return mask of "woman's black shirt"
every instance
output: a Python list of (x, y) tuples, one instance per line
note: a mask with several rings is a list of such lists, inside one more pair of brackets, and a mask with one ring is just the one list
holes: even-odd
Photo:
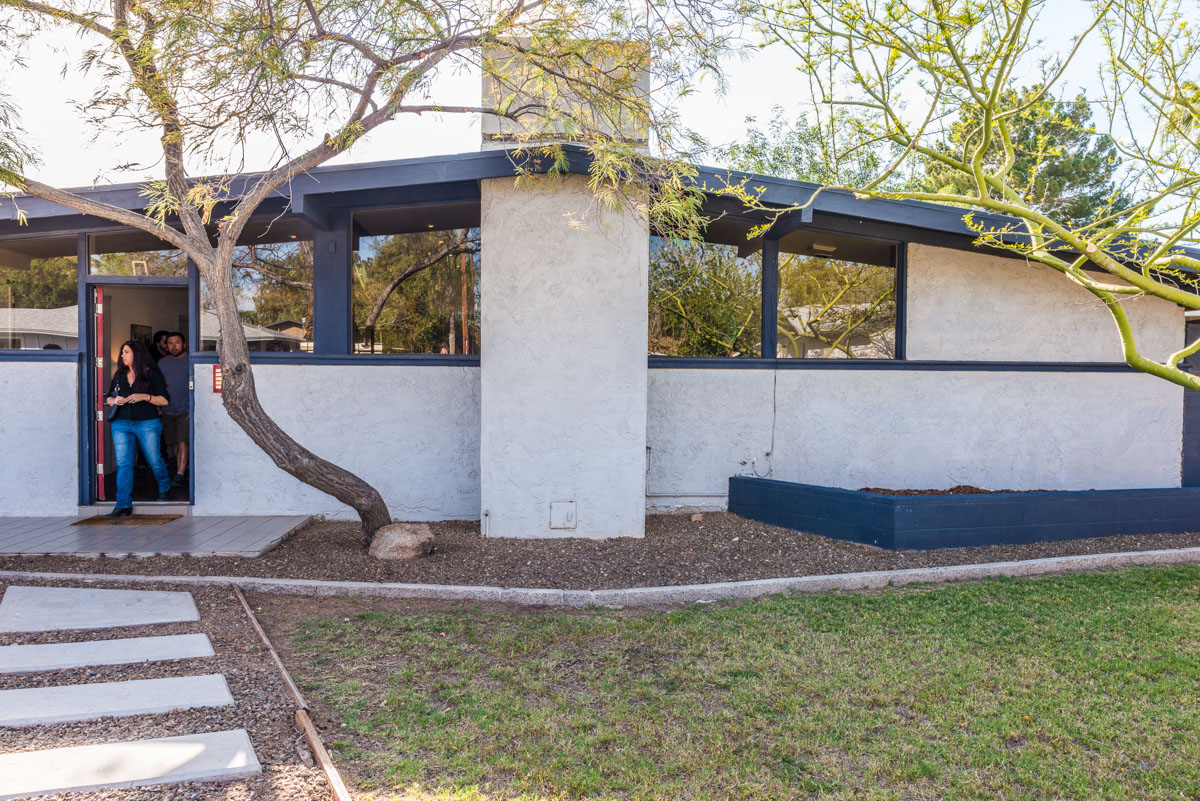
[[(143, 421), (157, 418), (159, 414), (159, 409), (148, 401), (138, 401), (119, 406), (113, 419), (136, 421)], [(164, 378), (158, 369), (152, 368), (150, 372), (150, 386), (148, 393), (153, 396), (161, 396), (169, 400)], [(123, 397), (143, 393), (133, 389), (127, 381), (127, 370), (119, 368), (116, 377), (116, 395)], [(114, 394), (110, 388), (110, 398)]]

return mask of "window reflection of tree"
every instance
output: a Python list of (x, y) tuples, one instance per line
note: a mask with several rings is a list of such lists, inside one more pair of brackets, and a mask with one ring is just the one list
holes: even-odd
[(478, 229), (447, 230), (362, 238), (354, 267), (353, 306), (356, 353), (479, 353), (479, 233)]
[(761, 253), (739, 258), (735, 246), (650, 237), (649, 352), (655, 355), (722, 357), (757, 356), (761, 353)]
[(895, 272), (892, 268), (806, 255), (780, 254), (778, 334), (779, 356), (797, 358), (894, 358), (896, 314)]
[(76, 305), (78, 277), (76, 256), (66, 257), (38, 258), (29, 260), (28, 266), (0, 265), (0, 308), (24, 308), (53, 309)]
[(245, 323), (266, 327), (285, 320), (299, 321), (303, 327), (303, 340), (312, 341), (313, 245), (310, 240), (280, 243), (245, 246), (236, 249), (233, 266), (233, 283), (239, 306), (239, 314)]
[(187, 277), (188, 273), (187, 257), (182, 252), (174, 250), (158, 250), (152, 251), (119, 252), (113, 253), (93, 253), (90, 257), (90, 272), (94, 275), (168, 277)]

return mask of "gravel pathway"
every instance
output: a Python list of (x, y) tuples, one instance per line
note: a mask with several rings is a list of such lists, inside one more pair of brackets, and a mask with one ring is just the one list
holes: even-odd
[[(234, 595), (228, 589), (198, 588), (190, 589), (201, 615), (198, 622), (151, 625), (86, 632), (47, 632), (28, 634), (0, 634), (0, 645), (70, 642), (168, 634), (208, 633), (216, 655), (212, 657), (163, 662), (83, 668), (15, 675), (0, 675), (0, 689), (9, 689), (219, 673), (224, 674), (236, 703), (227, 707), (0, 730), (0, 753), (192, 734), (241, 728), (247, 729), (263, 770), (263, 776), (220, 784), (196, 783), (41, 796), (54, 801), (251, 801), (313, 801), (328, 798), (329, 792), (320, 770), (311, 765), (312, 756), (293, 722), (293, 708), (277, 671), (257, 639)], [(122, 585), (88, 582), (86, 586), (125, 589)], [(44, 586), (79, 586), (68, 583), (36, 582)]]
[(597, 541), (578, 539), (540, 540), (485, 539), (474, 521), (430, 524), (437, 537), (433, 555), (411, 562), (381, 562), (366, 555), (356, 523), (312, 522), (271, 552), (256, 558), (211, 557), (207, 558), (177, 557), (128, 558), (14, 557), (0, 559), (0, 569), (108, 574), (215, 575), (571, 589), (593, 589), (690, 584), (1020, 560), (1059, 556), (1200, 546), (1200, 534), (1117, 536), (1057, 542), (896, 553), (774, 527), (726, 513), (707, 513), (697, 522), (687, 515), (657, 515), (648, 517), (646, 538)]

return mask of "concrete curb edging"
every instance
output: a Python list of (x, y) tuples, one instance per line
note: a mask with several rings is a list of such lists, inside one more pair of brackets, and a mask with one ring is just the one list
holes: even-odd
[(28, 579), (125, 582), (138, 584), (169, 583), (188, 586), (237, 585), (240, 589), (314, 596), (357, 595), (423, 600), (496, 602), (536, 606), (636, 606), (750, 599), (770, 595), (856, 590), (929, 583), (944, 583), (993, 577), (1022, 577), (1138, 566), (1200, 564), (1200, 547), (1070, 556), (1017, 561), (741, 581), (707, 584), (595, 590), (572, 590), (291, 579), (229, 576), (171, 576), (0, 571), (0, 580)]

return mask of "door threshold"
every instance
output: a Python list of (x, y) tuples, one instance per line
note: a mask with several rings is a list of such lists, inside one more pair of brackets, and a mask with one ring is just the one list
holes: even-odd
[[(186, 502), (169, 501), (163, 502), (154, 501), (152, 502), (134, 502), (133, 507), (134, 514), (172, 514), (190, 517), (192, 513), (193, 505)], [(91, 516), (97, 514), (107, 514), (115, 507), (115, 503), (111, 501), (99, 501), (91, 505), (78, 507), (79, 516)]]

